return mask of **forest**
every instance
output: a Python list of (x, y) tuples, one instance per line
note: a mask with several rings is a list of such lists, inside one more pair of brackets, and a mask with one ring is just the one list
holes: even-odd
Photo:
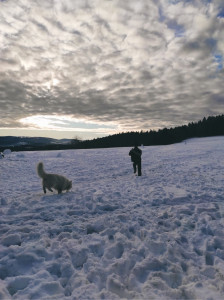
[(167, 129), (168, 128), (161, 129), (157, 131), (149, 130), (151, 131), (129, 132), (121, 133), (91, 140), (81, 141), (75, 144), (74, 143), (74, 148), (84, 149), (93, 148), (121, 147), (128, 147), (133, 146), (136, 142), (139, 145), (149, 146), (156, 145), (165, 145), (169, 144), (178, 143), (189, 138), (202, 137), (215, 136), (224, 135), (224, 115), (220, 115), (218, 116), (211, 116), (209, 117), (194, 123), (192, 122), (187, 125), (185, 125)]

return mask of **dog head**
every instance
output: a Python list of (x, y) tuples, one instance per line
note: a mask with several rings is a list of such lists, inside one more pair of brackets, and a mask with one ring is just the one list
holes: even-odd
[(72, 181), (69, 181), (66, 188), (67, 191), (71, 189), (72, 187)]

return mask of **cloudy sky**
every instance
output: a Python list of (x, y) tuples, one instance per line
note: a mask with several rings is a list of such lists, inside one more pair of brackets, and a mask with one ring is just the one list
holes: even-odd
[(45, 0), (0, 0), (0, 135), (46, 136), (60, 138), (77, 136), (84, 139), (98, 137), (119, 132), (168, 128), (199, 120), (210, 115), (224, 114), (224, 72), (223, 68), (224, 46), (224, 0), (218, 0)]

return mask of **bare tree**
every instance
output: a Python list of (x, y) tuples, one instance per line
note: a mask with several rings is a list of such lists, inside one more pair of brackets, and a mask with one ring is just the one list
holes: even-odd
[(76, 144), (81, 141), (82, 141), (82, 138), (77, 135), (76, 134), (73, 138), (72, 140), (71, 138), (71, 144)]

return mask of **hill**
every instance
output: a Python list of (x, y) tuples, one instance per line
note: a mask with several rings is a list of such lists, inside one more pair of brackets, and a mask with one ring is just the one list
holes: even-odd
[(12, 150), (19, 150), (17, 149), (26, 150), (31, 150), (35, 149), (39, 147), (44, 147), (47, 145), (54, 145), (52, 146), (61, 145), (66, 145), (72, 142), (71, 141), (70, 139), (57, 139), (41, 137), (27, 137), (7, 136), (0, 136), (0, 151), (2, 151), (6, 148), (12, 148)]

